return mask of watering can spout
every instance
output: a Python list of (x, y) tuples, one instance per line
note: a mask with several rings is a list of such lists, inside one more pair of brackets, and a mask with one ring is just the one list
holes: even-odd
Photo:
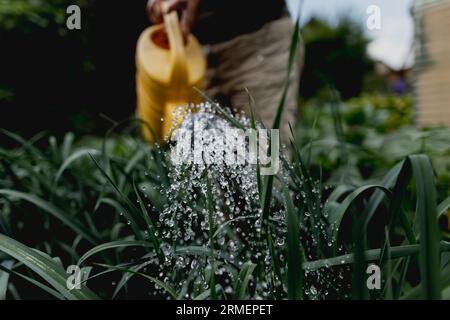
[[(177, 12), (164, 13), (164, 24), (151, 27), (145, 30), (141, 35), (138, 42), (136, 54), (136, 60), (137, 116), (146, 123), (142, 126), (143, 136), (150, 142), (158, 141), (162, 142), (171, 135), (173, 130), (179, 125), (186, 112), (187, 104), (200, 103), (200, 97), (192, 88), (202, 88), (206, 72), (206, 60), (202, 48), (193, 35), (189, 35), (185, 43), (179, 25)], [(165, 39), (166, 45), (161, 40)]]

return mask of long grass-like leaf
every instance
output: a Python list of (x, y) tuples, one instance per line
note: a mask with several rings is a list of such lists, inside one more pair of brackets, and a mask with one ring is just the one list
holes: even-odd
[(80, 289), (76, 289), (68, 290), (67, 281), (69, 276), (61, 266), (57, 262), (46, 255), (36, 250), (30, 248), (10, 238), (0, 234), (0, 250), (21, 262), (35, 272), (51, 285), (67, 299), (76, 300), (87, 300), (98, 299), (98, 297), (89, 289), (86, 286), (82, 285)]
[(5, 271), (11, 269), (11, 266), (12, 268), (14, 262), (9, 260), (5, 261), (0, 264), (0, 300), (5, 300), (9, 281), (9, 272)]
[[(376, 210), (379, 206), (383, 199), (385, 198), (386, 194), (383, 190), (376, 190), (371, 197), (362, 214), (363, 223), (363, 227), (366, 228)], [(391, 188), (397, 179), (403, 165), (403, 162), (398, 164), (387, 173), (384, 177), (380, 184), (386, 188)]]
[(212, 192), (212, 187), (210, 181), (208, 177), (206, 177), (207, 187), (207, 196), (206, 194), (207, 202), (208, 221), (209, 229), (209, 236), (211, 255), (210, 265), (211, 267), (210, 292), (211, 296), (209, 297), (213, 300), (217, 299), (216, 298), (216, 293), (215, 289), (216, 285), (215, 274), (214, 246), (214, 208)]
[(246, 294), (249, 281), (252, 274), (256, 266), (255, 264), (249, 261), (243, 264), (241, 269), (239, 275), (236, 286), (235, 287), (235, 299), (240, 300), (244, 299)]
[(340, 225), (345, 214), (356, 199), (362, 195), (366, 192), (373, 190), (379, 189), (383, 191), (390, 196), (390, 191), (383, 186), (379, 185), (369, 185), (367, 186), (361, 187), (357, 189), (347, 196), (344, 200), (335, 210), (329, 213), (330, 228), (331, 228), (330, 232), (332, 236), (333, 248), (333, 252), (337, 253), (338, 240), (338, 236), (340, 228)]
[[(203, 292), (196, 296), (193, 300), (197, 300), (201, 301), (202, 300), (206, 300), (211, 295), (210, 293), (210, 289), (204, 291)], [(215, 289), (215, 295), (218, 296), (223, 290), (222, 286), (220, 284), (216, 284)]]
[[(133, 273), (128, 273), (124, 274), (119, 282), (116, 287), (113, 294), (112, 299), (116, 299), (115, 298), (121, 290), (127, 283), (135, 274)], [(149, 261), (146, 261), (142, 263), (132, 267), (129, 269), (135, 272), (139, 272), (142, 268), (143, 269), (149, 265)], [(148, 258), (155, 254), (150, 253), (146, 255), (142, 258)]]
[(98, 253), (103, 251), (112, 249), (117, 248), (132, 247), (130, 246), (137, 247), (150, 247), (154, 246), (150, 243), (145, 241), (127, 240), (122, 240), (120, 241), (115, 241), (103, 244), (100, 245), (93, 248), (87, 252), (79, 259), (78, 264), (79, 266), (83, 264), (88, 258)]
[(89, 154), (96, 155), (100, 153), (98, 150), (92, 149), (82, 149), (75, 152), (66, 159), (61, 166), (55, 176), (55, 184), (57, 183), (62, 174), (72, 163), (81, 158), (88, 156)]
[(119, 196), (129, 207), (130, 211), (126, 210), (123, 213), (126, 217), (137, 238), (140, 240), (144, 240), (139, 229), (139, 226), (137, 222), (136, 216), (136, 212), (140, 212), (139, 211), (126, 195), (122, 191), (113, 180), (95, 159), (91, 154), (90, 156), (93, 161), (102, 174), (107, 180), (111, 185)]
[(299, 42), (300, 30), (300, 21), (299, 23), (300, 18), (298, 18), (295, 24), (294, 29), (292, 33), (287, 69), (282, 95), (272, 127), (274, 129), (279, 129), (280, 127), (282, 115), (285, 107), (286, 98), (290, 87), (291, 81), (291, 77), (295, 64), (297, 55), (297, 51)]
[(174, 289), (170, 287), (170, 286), (159, 280), (146, 274), (130, 269), (126, 268), (113, 266), (102, 264), (96, 264), (98, 265), (105, 268), (119, 271), (131, 273), (137, 275), (138, 275), (146, 279), (160, 287), (164, 289), (173, 299), (177, 299), (177, 294)]
[[(64, 296), (57, 291), (49, 287), (34, 279), (24, 275), (11, 269), (6, 268), (0, 264), (0, 270), (2, 270), (6, 273), (13, 274), (11, 275), (17, 276), (29, 282), (35, 286), (41, 289), (49, 294), (59, 300), (65, 300)], [(1, 297), (0, 300), (2, 300)]]
[(450, 208), (450, 197), (448, 197), (438, 205), (437, 212), (439, 216), (441, 216), (445, 214)]
[[(309, 270), (307, 271), (315, 270), (326, 267), (330, 267), (334, 266), (350, 264), (354, 262), (354, 254), (346, 254), (346, 255), (331, 257), (333, 258), (323, 259), (314, 261), (304, 262), (303, 265), (304, 270)], [(419, 244), (414, 245), (407, 245), (397, 246), (391, 247), (391, 258), (393, 259), (415, 255), (419, 253), (421, 249)], [(377, 261), (381, 258), (382, 249), (372, 249), (365, 251), (364, 255), (367, 262), (368, 261)], [(440, 247), (441, 252), (450, 252), (450, 243), (445, 242), (441, 242)]]
[(65, 224), (76, 233), (81, 235), (87, 240), (93, 244), (99, 243), (97, 238), (92, 235), (90, 231), (88, 230), (76, 220), (75, 220), (65, 212), (61, 209), (46, 201), (34, 195), (18, 191), (5, 189), (0, 189), (0, 195), (16, 198), (27, 201), (35, 205), (41, 209), (49, 213)]
[(365, 239), (366, 237), (361, 218), (357, 216), (355, 212), (353, 212), (352, 233), (353, 251), (352, 272), (352, 299), (356, 300), (367, 299), (368, 297), (368, 292), (366, 284), (366, 270), (367, 266), (366, 259), (365, 255), (366, 243)]
[(288, 298), (297, 300), (302, 299), (303, 293), (303, 268), (302, 270), (303, 256), (300, 241), (299, 221), (290, 195), (288, 190), (284, 187), (283, 195), (286, 206), (287, 242), (287, 278)]
[[(402, 300), (408, 300), (419, 299), (423, 298), (424, 287), (423, 286), (423, 282), (422, 282), (414, 288), (410, 290), (404, 295), (399, 299)], [(446, 286), (447, 288), (450, 284), (450, 265), (447, 265), (438, 275), (441, 284), (445, 291), (446, 291), (447, 291)], [(447, 294), (446, 292), (444, 293)]]
[(434, 173), (429, 158), (423, 155), (409, 156), (413, 169), (416, 182), (417, 204), (417, 215), (419, 219), (420, 227), (420, 244), (421, 248), (420, 261), (424, 298), (431, 299), (439, 299), (441, 295), (441, 289), (439, 277), (440, 267), (440, 258), (439, 247), (440, 235), (437, 222), (436, 188), (434, 181)]
[(153, 244), (153, 246), (157, 253), (162, 260), (163, 257), (163, 252), (162, 252), (159, 240), (156, 236), (155, 229), (155, 227), (146, 210), (141, 196), (140, 195), (139, 190), (138, 192), (134, 179), (133, 182), (133, 188), (138, 200), (141, 211), (142, 216), (145, 222), (148, 234), (149, 237)]

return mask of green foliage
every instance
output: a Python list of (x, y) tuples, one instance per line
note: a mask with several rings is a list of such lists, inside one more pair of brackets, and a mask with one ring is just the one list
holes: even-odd
[(36, 28), (55, 28), (55, 30), (61, 34), (66, 34), (67, 30), (65, 26), (66, 16), (66, 8), (69, 6), (74, 4), (82, 7), (86, 7), (88, 1), (84, 0), (78, 0), (74, 1), (68, 0), (0, 0), (0, 30), (20, 30), (27, 33), (35, 31)]
[[(394, 289), (402, 295), (414, 287), (421, 286), (418, 297), (440, 298), (439, 278), (435, 276), (441, 269), (438, 252), (450, 250), (448, 242), (439, 242), (437, 219), (450, 205), (448, 198), (436, 207), (433, 170), (427, 156), (411, 157), (401, 163), (376, 185), (368, 185), (358, 188), (342, 184), (330, 190), (312, 179), (304, 160), (306, 154), (295, 149), (295, 157), (291, 165), (285, 162), (287, 173), (284, 192), (277, 186), (273, 187), (268, 213), (268, 232), (261, 234), (271, 253), (270, 272), (258, 276), (261, 261), (254, 255), (256, 248), (252, 248), (252, 256), (247, 254), (243, 246), (235, 255), (251, 259), (235, 265), (225, 256), (215, 255), (222, 247), (214, 238), (219, 231), (232, 235), (235, 229), (231, 224), (217, 225), (209, 229), (210, 247), (175, 247), (175, 251), (181, 257), (208, 257), (206, 267), (164, 277), (153, 273), (149, 261), (158, 254), (160, 242), (152, 240), (148, 233), (154, 231), (148, 218), (157, 215), (167, 200), (163, 194), (150, 192), (154, 186), (169, 186), (164, 152), (125, 132), (117, 136), (100, 139), (86, 139), (76, 142), (70, 134), (59, 143), (52, 137), (45, 142), (39, 136), (29, 142), (9, 134), (19, 145), (13, 150), (0, 149), (2, 160), (0, 186), (2, 190), (0, 223), (1, 233), (9, 236), (0, 238), (0, 250), (8, 254), (0, 259), (6, 262), (13, 257), (23, 261), (42, 278), (26, 275), (25, 267), (20, 264), (3, 264), (2, 270), (11, 274), (7, 282), (15, 286), (26, 297), (31, 288), (43, 290), (35, 295), (49, 294), (54, 297), (76, 299), (60, 285), (65, 281), (63, 266), (78, 263), (94, 268), (86, 283), (101, 298), (140, 296), (150, 291), (154, 297), (183, 298), (187, 293), (190, 298), (255, 298), (255, 282), (274, 279), (264, 297), (319, 299), (352, 297), (345, 281), (355, 267), (360, 271), (368, 261), (376, 261), (382, 254), (383, 242), (372, 239), (373, 232), (383, 232), (384, 225), (378, 226), (376, 221), (385, 219), (391, 244), (388, 257), (395, 266), (412, 257), (408, 265), (411, 269), (420, 247), (421, 282), (418, 274), (410, 271), (401, 283), (398, 276), (402, 271), (396, 266), (388, 275)], [(352, 211), (362, 213), (358, 239), (367, 239), (367, 247), (355, 251), (352, 239), (346, 239)], [(272, 238), (277, 227), (273, 218), (281, 208), (286, 215), (287, 239), (274, 245)], [(231, 290), (227, 289), (219, 274), (211, 275), (214, 270), (221, 270), (224, 265), (236, 278)], [(208, 214), (208, 221), (213, 224), (214, 205), (212, 196), (209, 192), (198, 212)], [(47, 256), (57, 257), (63, 264), (58, 267)], [(16, 241), (24, 242), (40, 252), (31, 250)], [(120, 282), (120, 287), (109, 287), (107, 283)], [(409, 179), (414, 179), (416, 187), (410, 188)], [(31, 261), (25, 254), (37, 255)], [(281, 256), (287, 256), (287, 263), (282, 263)], [(138, 208), (132, 199), (139, 200)], [(95, 155), (95, 163), (88, 155)], [(401, 208), (407, 208), (403, 217)], [(140, 206), (146, 202), (153, 206)], [(411, 228), (415, 223), (420, 229)], [(342, 277), (342, 284), (335, 280)], [(382, 218), (389, 212), (390, 218)], [(147, 284), (142, 289), (142, 280)], [(354, 259), (353, 252), (359, 252)]]
[(411, 96), (405, 96), (401, 97), (390, 95), (382, 95), (366, 95), (348, 100), (346, 104), (347, 108), (342, 111), (344, 120), (349, 127), (364, 127), (373, 128), (382, 133), (388, 133), (398, 129), (403, 126), (412, 125), (413, 121), (413, 104)]
[(430, 128), (418, 128), (412, 125), (412, 102), (409, 96), (402, 97), (384, 96), (377, 95), (351, 99), (345, 103), (331, 101), (324, 103), (320, 100), (312, 101), (303, 108), (296, 134), (304, 152), (310, 156), (313, 169), (318, 175), (319, 168), (324, 180), (331, 184), (338, 184), (344, 182), (351, 185), (360, 185), (366, 181), (372, 181), (378, 178), (394, 165), (408, 155), (421, 153), (426, 154), (430, 157), (437, 175), (438, 198), (443, 200), (450, 191), (450, 129), (444, 127)]
[(305, 47), (305, 52), (304, 69), (302, 73), (302, 83), (300, 91), (302, 97), (308, 99), (315, 96), (325, 89), (331, 84), (335, 86), (345, 99), (360, 95), (363, 88), (365, 75), (373, 71), (374, 64), (368, 57), (366, 51), (366, 47), (368, 40), (365, 35), (363, 28), (360, 24), (346, 17), (342, 17), (336, 26), (332, 26), (326, 22), (316, 18), (311, 19), (303, 28), (303, 36)]

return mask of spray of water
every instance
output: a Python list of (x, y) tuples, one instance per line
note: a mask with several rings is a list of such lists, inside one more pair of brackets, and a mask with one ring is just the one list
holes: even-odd
[[(210, 152), (209, 157), (217, 157), (213, 150), (220, 150), (218, 143), (223, 144), (226, 133), (233, 126), (220, 115), (211, 104), (207, 103), (191, 108), (169, 141), (171, 152), (160, 152), (167, 160), (169, 184), (152, 186), (162, 199), (163, 207), (158, 213), (155, 209), (151, 217), (156, 223), (157, 237), (161, 240), (164, 262), (154, 256), (148, 263), (157, 268), (160, 280), (174, 288), (179, 288), (183, 295), (179, 298), (193, 298), (209, 290), (211, 285), (217, 285), (218, 293), (225, 297), (235, 297), (240, 268), (246, 263), (258, 264), (259, 274), (265, 275), (261, 279), (251, 276), (248, 290), (252, 298), (261, 299), (273, 297), (283, 298), (286, 291), (284, 278), (286, 267), (286, 213), (280, 194), (274, 188), (274, 200), (271, 206), (270, 221), (270, 237), (273, 244), (272, 249), (267, 241), (261, 239), (261, 219), (262, 211), (257, 180), (256, 166), (248, 163), (239, 163), (229, 164), (224, 161), (173, 161), (173, 155), (177, 154), (177, 132), (192, 133), (190, 143), (195, 146), (200, 133), (208, 131), (208, 136), (202, 136), (202, 143)], [(307, 258), (313, 258), (319, 242), (327, 241), (325, 234), (326, 223), (316, 217), (312, 226), (312, 213), (304, 210), (300, 228), (306, 236), (298, 240), (304, 244)], [(305, 270), (306, 277), (305, 294), (311, 299), (319, 299), (327, 296), (329, 290), (337, 287), (336, 276), (343, 277), (341, 272), (335, 273)], [(300, 192), (293, 195), (294, 202), (300, 206), (306, 206), (309, 195)], [(234, 118), (245, 127), (249, 127), (250, 120), (241, 113)], [(289, 182), (289, 171), (283, 168), (276, 177)], [(310, 183), (315, 186), (311, 192), (319, 198), (321, 190), (318, 184)], [(274, 254), (278, 261), (280, 273), (274, 272)], [(311, 227), (320, 231), (318, 236), (309, 232)]]

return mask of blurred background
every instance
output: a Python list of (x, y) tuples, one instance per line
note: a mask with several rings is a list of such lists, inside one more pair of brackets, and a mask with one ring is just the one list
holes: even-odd
[[(450, 33), (450, 0), (304, 0), (287, 0), (293, 19), (297, 17), (299, 11), (306, 53), (299, 95), (299, 119), (296, 132), (298, 143), (310, 152), (312, 161), (328, 179), (350, 179), (356, 184), (363, 179), (371, 178), (408, 154), (422, 152), (431, 155), (445, 191), (450, 187), (449, 145), (450, 102)], [(102, 135), (112, 124), (104, 118), (120, 120), (133, 116), (135, 108), (135, 74), (134, 51), (138, 36), (149, 23), (145, 13), (146, 0), (127, 1), (85, 0), (0, 0), (0, 127), (27, 137), (42, 131), (59, 137), (72, 130), (77, 136)], [(66, 27), (66, 7), (75, 3), (82, 7), (82, 30), (69, 32)], [(381, 15), (381, 29), (369, 30), (367, 7), (377, 5)], [(6, 145), (12, 141), (1, 137), (0, 143)]]
[[(88, 133), (97, 133), (105, 130), (97, 116), (103, 113), (114, 119), (121, 119), (132, 114), (135, 105), (134, 82), (134, 50), (139, 33), (149, 24), (144, 11), (146, 0), (139, 0), (130, 2), (97, 0), (52, 0), (48, 1), (32, 0), (0, 0), (0, 111), (1, 127), (27, 134), (48, 130), (55, 134), (72, 130)], [(306, 48), (305, 70), (300, 90), (302, 101), (306, 101), (320, 94), (326, 83), (333, 83), (345, 100), (366, 93), (396, 93), (401, 95), (411, 93), (411, 76), (413, 63), (414, 25), (413, 9), (414, 1), (408, 0), (389, 1), (331, 0), (307, 0), (302, 3), (298, 0), (287, 0), (293, 16), (300, 11)], [(70, 31), (66, 29), (66, 7), (75, 2), (82, 8), (82, 31)], [(376, 2), (382, 10), (382, 30), (369, 31), (366, 26), (366, 8)]]

